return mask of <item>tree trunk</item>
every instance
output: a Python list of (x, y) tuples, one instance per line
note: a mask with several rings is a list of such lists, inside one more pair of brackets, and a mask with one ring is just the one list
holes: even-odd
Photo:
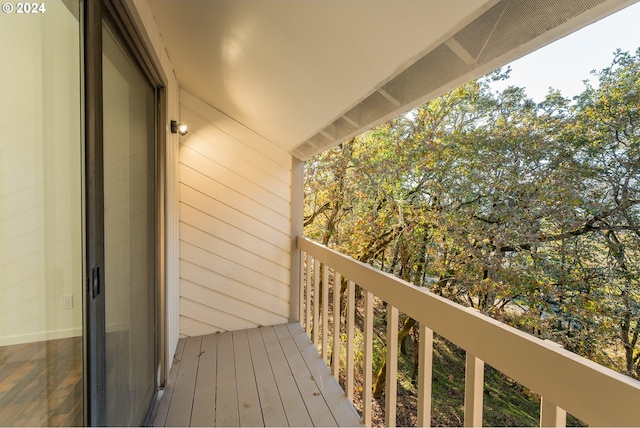
[(625, 368), (627, 375), (637, 378), (640, 374), (637, 371), (635, 366), (638, 362), (637, 355), (634, 355), (640, 334), (640, 322), (632, 329), (632, 316), (635, 304), (631, 295), (633, 276), (626, 265), (625, 249), (624, 245), (613, 231), (608, 231), (605, 235), (607, 243), (623, 274), (623, 278), (625, 282), (625, 286), (620, 295), (624, 308), (620, 321), (620, 337), (625, 354)]
[(412, 375), (411, 380), (412, 378), (412, 384), (415, 385), (417, 384), (418, 373), (419, 367), (419, 342), (420, 338), (414, 338), (414, 351), (413, 368)]
[[(374, 398), (379, 399), (381, 398), (385, 388), (386, 376), (386, 356), (385, 360), (379, 371), (377, 375), (376, 380), (374, 387), (373, 394)], [(402, 343), (409, 333), (411, 329), (417, 323), (413, 318), (407, 317), (404, 322), (402, 327), (398, 333), (398, 343)]]

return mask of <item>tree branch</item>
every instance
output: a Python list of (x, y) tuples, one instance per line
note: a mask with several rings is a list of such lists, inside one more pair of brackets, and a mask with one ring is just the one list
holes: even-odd
[(303, 226), (305, 227), (312, 223), (318, 215), (322, 214), (322, 213), (327, 210), (331, 208), (331, 202), (327, 202), (321, 207), (312, 214), (304, 218)]
[[(590, 232), (597, 231), (619, 231), (621, 230), (636, 231), (640, 230), (640, 226), (630, 225), (608, 225), (596, 226), (595, 224), (602, 221), (615, 214), (622, 213), (630, 207), (640, 204), (640, 200), (628, 200), (614, 208), (593, 217), (584, 223), (584, 225), (574, 230), (558, 234), (550, 235), (543, 235), (538, 238), (535, 243), (553, 242), (583, 235)], [(498, 249), (503, 252), (515, 252), (524, 250), (527, 251), (533, 247), (533, 243), (522, 243), (520, 244), (505, 245)], [(494, 251), (497, 247), (489, 247)]]

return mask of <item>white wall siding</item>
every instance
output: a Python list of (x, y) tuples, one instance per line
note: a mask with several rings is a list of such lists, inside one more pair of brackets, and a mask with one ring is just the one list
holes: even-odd
[(195, 97), (183, 89), (180, 93), (180, 120), (189, 125), (189, 134), (181, 138), (179, 174), (180, 258), (180, 333), (183, 337), (287, 322), (289, 318), (290, 274), (291, 156), (255, 133)]

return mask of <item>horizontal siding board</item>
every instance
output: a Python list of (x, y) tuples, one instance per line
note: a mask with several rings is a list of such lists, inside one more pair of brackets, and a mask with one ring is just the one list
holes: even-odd
[(181, 90), (180, 97), (181, 107), (186, 108), (199, 113), (210, 125), (218, 128), (242, 142), (264, 156), (269, 158), (276, 162), (283, 167), (287, 167), (291, 164), (291, 159), (290, 155), (267, 140), (233, 119), (184, 90)]
[[(8, 219), (15, 215), (19, 215), (33, 209), (36, 205), (41, 212), (44, 202), (34, 204), (34, 201), (43, 201), (44, 199), (43, 195), (44, 191), (42, 186), (31, 186), (16, 192), (13, 187), (15, 183), (11, 182), (11, 189), (4, 189), (3, 192), (2, 201), (3, 217)], [(15, 157), (11, 158), (12, 162), (15, 158)]]
[(273, 183), (287, 187), (289, 182), (290, 170), (255, 151), (217, 128), (209, 125), (200, 115), (188, 109), (182, 109), (186, 115), (185, 120), (192, 128), (199, 129), (187, 138), (183, 138), (182, 144), (195, 149), (212, 160), (220, 161), (226, 165), (240, 164), (247, 168), (253, 169), (254, 173)]
[[(251, 166), (285, 183), (289, 182), (289, 175), (290, 171), (288, 167), (277, 162), (268, 157), (257, 152), (252, 148), (216, 127), (211, 125), (203, 116), (192, 110), (183, 106), (182, 111), (186, 114), (185, 118), (194, 131), (192, 135), (214, 144), (218, 148), (226, 152), (230, 155)], [(189, 139), (184, 138), (183, 141), (189, 145)]]
[(189, 125), (191, 133), (180, 139), (178, 172), (179, 190), (180, 307), (181, 335), (205, 334), (220, 331), (228, 331), (286, 322), (289, 314), (291, 252), (290, 248), (292, 159), (290, 155), (239, 123), (185, 91), (180, 91), (180, 119)]
[(43, 230), (44, 216), (45, 211), (42, 204), (33, 205), (30, 209), (15, 214), (10, 216), (3, 213), (3, 221), (0, 227), (0, 232), (4, 241), (8, 241), (16, 239), (33, 232), (35, 230)]
[[(180, 146), (182, 151), (192, 151), (214, 165), (232, 173), (231, 175), (239, 177), (244, 181), (260, 188), (261, 189), (282, 199), (288, 202), (290, 195), (290, 183), (278, 179), (272, 175), (263, 172), (254, 166), (233, 157), (200, 137), (194, 135), (192, 144), (184, 144)], [(290, 174), (290, 171), (285, 171), (286, 174)]]
[[(180, 304), (181, 315), (187, 318), (191, 318), (204, 324), (210, 325), (212, 329), (209, 333), (220, 331), (230, 331), (240, 329), (257, 327), (258, 324), (226, 312), (216, 310), (197, 302), (181, 297)], [(183, 285), (183, 281), (181, 281), (181, 286)]]
[(234, 171), (206, 157), (194, 150), (182, 145), (180, 155), (180, 160), (182, 164), (187, 165), (191, 168), (227, 187), (279, 213), (284, 213), (288, 212), (290, 208), (288, 200), (257, 183), (253, 182), (243, 175), (241, 171)]
[(225, 331), (227, 331), (222, 328), (217, 326), (213, 326), (188, 317), (181, 314), (180, 319), (180, 338), (204, 335)]
[(225, 223), (238, 229), (241, 229), (257, 238), (270, 243), (278, 247), (289, 251), (290, 247), (290, 241), (288, 233), (277, 229), (230, 206), (224, 204), (212, 197), (204, 194), (188, 186), (181, 184), (180, 191), (181, 203), (214, 217)]
[(222, 310), (229, 313), (236, 314), (259, 325), (272, 325), (276, 319), (280, 323), (287, 320), (286, 314), (276, 312), (288, 303), (284, 301), (278, 301), (278, 306), (265, 304), (261, 306), (256, 305), (231, 296), (227, 293), (221, 292), (198, 283), (186, 278), (182, 278), (181, 285), (181, 296), (202, 304), (217, 310)]
[(239, 247), (264, 253), (273, 254), (276, 259), (281, 260), (287, 260), (290, 256), (290, 252), (267, 241), (258, 238), (237, 227), (229, 225), (216, 218), (182, 203), (181, 202), (179, 211), (182, 222), (189, 224), (196, 228), (225, 241), (230, 242)]
[[(213, 327), (212, 329), (205, 328), (209, 333), (219, 331), (232, 331), (244, 328), (273, 325), (289, 321), (286, 317), (249, 305), (198, 286), (185, 280), (181, 280), (181, 287), (187, 289), (181, 298), (181, 314), (185, 317), (198, 321), (203, 324)], [(202, 298), (210, 298), (212, 294), (217, 298), (207, 303), (203, 303)]]
[(272, 278), (266, 277), (260, 273), (210, 253), (200, 248), (194, 246), (186, 242), (180, 242), (181, 259), (181, 263), (194, 265), (254, 288), (262, 292), (266, 293), (284, 300), (289, 300), (290, 296), (290, 290), (288, 284), (277, 281)]
[(290, 227), (289, 211), (279, 212), (263, 205), (250, 198), (227, 187), (182, 163), (179, 168), (180, 182), (206, 195), (210, 195), (226, 205), (230, 206), (246, 214), (262, 221), (283, 232), (287, 233)]
[(284, 283), (288, 283), (289, 279), (289, 268), (286, 260), (273, 260), (270, 258), (278, 255), (265, 251), (262, 255), (258, 255), (246, 249), (241, 248), (195, 228), (193, 226), (180, 222), (180, 229), (181, 240), (220, 256), (230, 261), (233, 261)]

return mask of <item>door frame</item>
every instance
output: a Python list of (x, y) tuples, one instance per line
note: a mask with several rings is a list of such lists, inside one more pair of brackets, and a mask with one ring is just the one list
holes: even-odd
[(103, 158), (103, 99), (102, 76), (102, 26), (105, 19), (109, 22), (147, 79), (155, 89), (156, 97), (155, 158), (155, 249), (155, 311), (154, 396), (147, 410), (144, 424), (148, 424), (153, 413), (158, 387), (166, 381), (166, 335), (165, 286), (166, 236), (165, 205), (166, 149), (161, 142), (166, 141), (166, 108), (167, 98), (164, 80), (147, 49), (124, 3), (116, 0), (83, 0), (82, 25), (83, 29), (84, 137), (85, 166), (84, 181), (85, 260), (84, 315), (84, 421), (87, 426), (106, 426), (106, 354), (104, 276), (105, 257), (104, 244), (104, 181)]

